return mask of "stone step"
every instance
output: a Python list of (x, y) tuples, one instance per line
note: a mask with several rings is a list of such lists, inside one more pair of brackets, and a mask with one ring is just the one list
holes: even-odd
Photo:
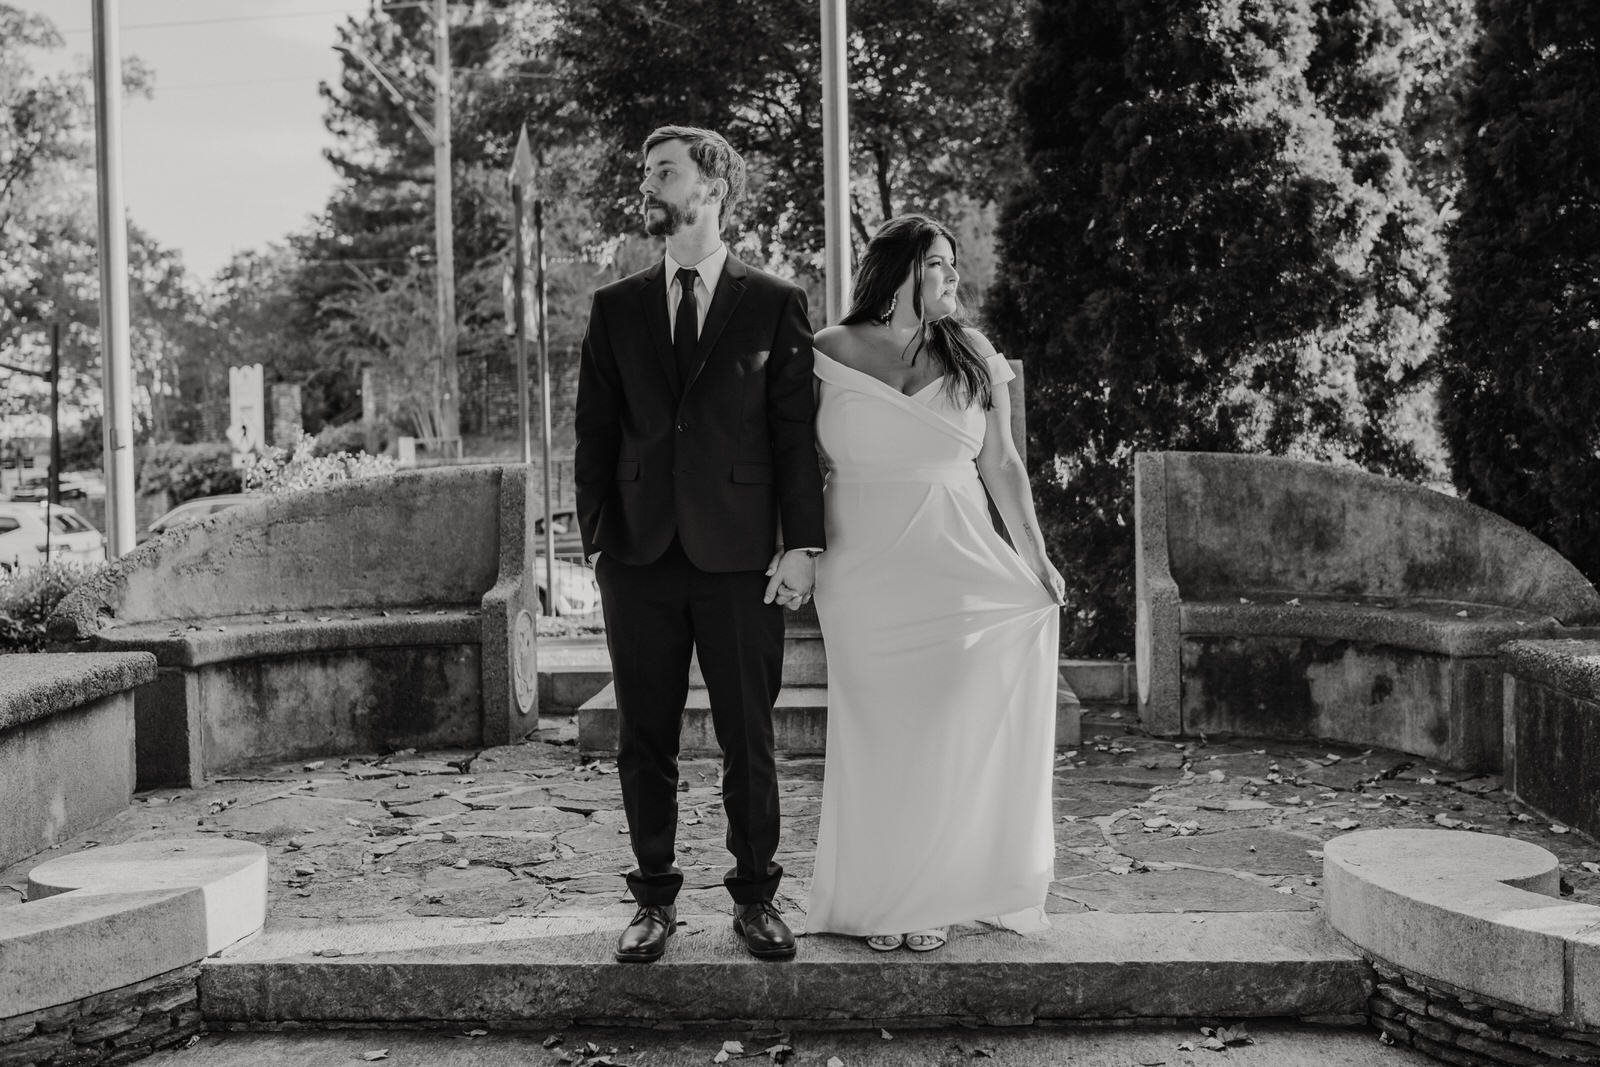
[[(773, 712), (776, 753), (793, 756), (818, 755), (825, 751), (826, 735), (827, 690), (825, 686), (784, 686)], [(614, 686), (609, 684), (578, 710), (578, 739), (580, 750), (587, 755), (612, 754), (617, 750), (619, 735), (619, 713), (616, 707)], [(680, 737), (680, 752), (684, 755), (707, 755), (719, 752), (710, 711), (709, 693), (698, 686), (689, 690)], [(1068, 689), (1057, 702), (1056, 748), (1072, 748), (1080, 744), (1082, 708)]]
[(273, 929), (205, 961), (200, 978), (200, 1004), (211, 1028), (362, 1024), (527, 1026), (596, 1023), (659, 1026), (717, 1020), (825, 1021), (834, 1026), (969, 1022), (1009, 1025), (1048, 1021), (1347, 1016), (1363, 1013), (1372, 984), (1371, 968), (1313, 912), (1056, 915), (1050, 931), (1027, 937), (971, 926), (937, 954), (874, 953), (852, 937), (802, 937), (792, 962), (756, 962), (738, 944), (727, 915), (684, 916), (663, 960), (651, 965), (616, 965), (611, 955), (627, 909), (612, 915), (514, 917), (500, 922), (440, 918)]

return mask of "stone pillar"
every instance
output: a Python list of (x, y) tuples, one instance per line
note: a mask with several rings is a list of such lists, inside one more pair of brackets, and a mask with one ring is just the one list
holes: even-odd
[(302, 390), (300, 385), (286, 382), (276, 382), (270, 387), (271, 413), (270, 443), (291, 450), (303, 431), (302, 408)]

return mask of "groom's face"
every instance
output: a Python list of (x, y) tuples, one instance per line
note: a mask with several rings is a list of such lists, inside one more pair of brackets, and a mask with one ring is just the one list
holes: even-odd
[(706, 210), (710, 186), (689, 154), (686, 145), (681, 140), (669, 140), (653, 146), (646, 155), (643, 180), (641, 186), (643, 219), (647, 233), (654, 236), (667, 236), (698, 223), (702, 213)]

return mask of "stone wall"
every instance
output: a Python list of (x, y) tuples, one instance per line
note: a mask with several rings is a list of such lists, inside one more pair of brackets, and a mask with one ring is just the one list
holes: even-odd
[(42, 1067), (130, 1063), (161, 1049), (188, 1043), (204, 1029), (198, 1001), (199, 962), (133, 984), (71, 1002), (0, 1020), (0, 1066), (31, 1065)]
[(1373, 961), (1380, 979), (1369, 1001), (1370, 1021), (1391, 1043), (1408, 1046), (1443, 1062), (1469, 1067), (1530, 1067), (1562, 1063), (1600, 1064), (1600, 1032), (1576, 1031), (1562, 1026), (1556, 1019), (1498, 1002), (1449, 992), (1417, 977)]

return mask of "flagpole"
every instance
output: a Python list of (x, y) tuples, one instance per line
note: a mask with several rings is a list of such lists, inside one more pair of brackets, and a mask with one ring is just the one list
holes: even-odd
[(547, 586), (554, 598), (554, 540), (552, 494), (552, 410), (548, 353), (546, 267), (546, 256), (544, 244), (543, 197), (534, 197), (534, 229), (536, 284), (536, 304), (538, 339), (538, 355), (541, 395), (541, 429), (543, 460), (545, 553), (547, 573)]
[(525, 250), (523, 238), (524, 194), (521, 182), (512, 179), (513, 232), (513, 307), (515, 326), (515, 347), (518, 400), (518, 434), (520, 445), (520, 460), (524, 465), (532, 463), (532, 449), (529, 390), (530, 386), (525, 323)]
[(846, 0), (821, 0), (822, 115), (824, 172), (824, 309), (827, 323), (837, 323), (845, 314), (850, 286), (851, 259), (849, 186), (850, 182), (848, 119), (848, 73), (846, 43)]
[(107, 558), (118, 558), (135, 547), (134, 488), (127, 229), (123, 189), (121, 101), (122, 79), (118, 0), (95, 0), (92, 6), (100, 297), (100, 335), (102, 363), (103, 418)]

